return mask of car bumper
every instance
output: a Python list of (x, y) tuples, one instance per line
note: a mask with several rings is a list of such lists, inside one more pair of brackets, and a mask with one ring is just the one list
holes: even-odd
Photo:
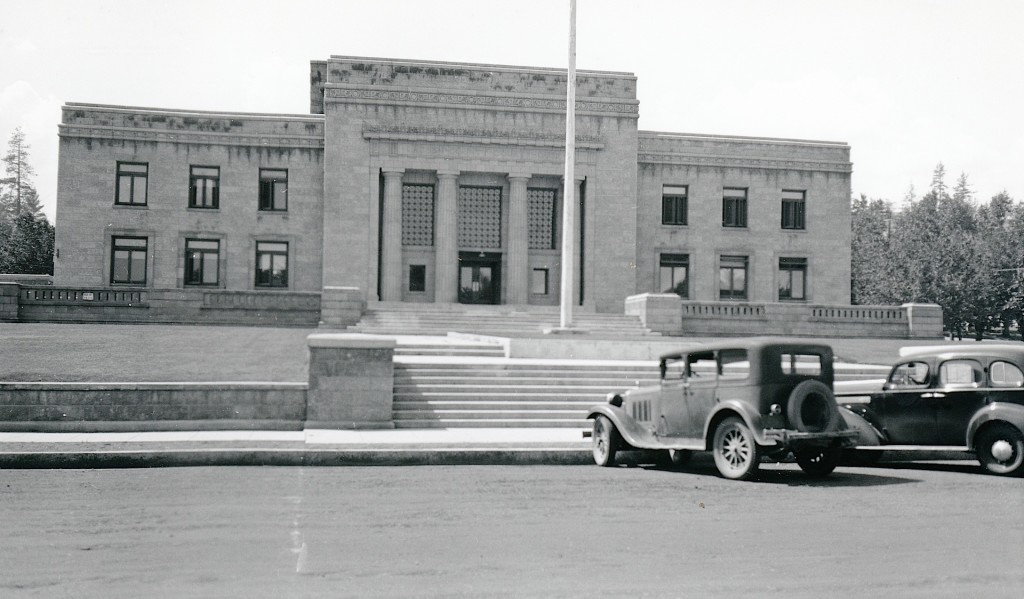
[(821, 432), (806, 432), (783, 429), (764, 429), (764, 440), (786, 446), (799, 445), (810, 445), (831, 446), (852, 447), (856, 445), (858, 437), (857, 431), (852, 430)]

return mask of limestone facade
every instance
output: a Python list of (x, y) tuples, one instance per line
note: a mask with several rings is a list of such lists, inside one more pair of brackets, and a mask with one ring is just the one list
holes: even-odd
[[(228, 290), (319, 291), (324, 288), (359, 289), (365, 301), (558, 305), (560, 286), (566, 72), (556, 69), (333, 56), (310, 64), (310, 115), (237, 114), (77, 104), (65, 104), (61, 123), (55, 273), (55, 285), (181, 289), (196, 285)], [(680, 291), (691, 300), (785, 301), (848, 304), (850, 299), (850, 148), (843, 143), (658, 133), (638, 130), (637, 79), (631, 73), (578, 71), (575, 184), (579, 220), (572, 243), (578, 263), (573, 298), (586, 309), (622, 313), (626, 296), (673, 287), (672, 276), (686, 282)], [(216, 173), (217, 205), (195, 206), (195, 176)], [(267, 205), (261, 196), (274, 173), (286, 173), (286, 206)], [(124, 180), (147, 185), (143, 202), (131, 202)], [(740, 222), (731, 196), (743, 193)], [(793, 197), (800, 198), (795, 229), (791, 211)], [(682, 188), (686, 200), (665, 199)]]

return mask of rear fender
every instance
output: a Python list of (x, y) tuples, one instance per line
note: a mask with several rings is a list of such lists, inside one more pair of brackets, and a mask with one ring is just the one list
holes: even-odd
[(985, 424), (992, 422), (1006, 422), (1024, 433), (1024, 406), (1006, 403), (994, 402), (975, 413), (968, 426), (966, 442), (968, 447), (974, 448), (974, 440), (977, 433)]
[(845, 406), (839, 406), (839, 412), (845, 422), (848, 429), (856, 430), (858, 434), (857, 446), (878, 446), (884, 444), (884, 437), (880, 431), (872, 424), (872, 415), (869, 409), (865, 407), (859, 407), (852, 409)]
[(759, 445), (773, 446), (775, 441), (768, 442), (763, 433), (763, 428), (760, 415), (751, 409), (748, 403), (732, 400), (726, 400), (719, 403), (709, 415), (704, 426), (704, 441), (706, 449), (710, 451), (715, 429), (721, 420), (730, 416), (739, 416), (751, 431)]

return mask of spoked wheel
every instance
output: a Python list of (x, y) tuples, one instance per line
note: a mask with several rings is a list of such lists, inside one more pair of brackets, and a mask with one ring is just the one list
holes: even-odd
[(757, 444), (751, 431), (741, 419), (736, 417), (729, 417), (722, 421), (715, 431), (713, 443), (713, 452), (715, 464), (720, 473), (724, 478), (736, 480), (750, 480), (757, 474), (761, 458), (761, 451)]
[(597, 465), (602, 466), (613, 466), (615, 463), (615, 457), (622, 444), (620, 435), (614, 425), (606, 416), (599, 415), (593, 420), (592, 449), (594, 459)]
[(812, 447), (802, 449), (794, 452), (796, 460), (803, 471), (810, 476), (815, 477), (824, 477), (830, 474), (839, 464), (843, 451), (839, 448)]
[(1016, 428), (1007, 424), (997, 424), (986, 426), (976, 437), (976, 454), (984, 469), (989, 473), (1007, 476), (1024, 476), (1024, 435)]

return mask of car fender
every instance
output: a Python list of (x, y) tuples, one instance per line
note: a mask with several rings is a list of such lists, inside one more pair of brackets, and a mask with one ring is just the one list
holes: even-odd
[(650, 434), (629, 417), (622, 408), (609, 404), (605, 404), (591, 407), (586, 419), (594, 420), (598, 415), (606, 416), (615, 426), (623, 440), (634, 448), (645, 448), (658, 447), (650, 442)]
[(839, 406), (839, 412), (843, 419), (848, 429), (856, 430), (858, 434), (857, 446), (878, 446), (884, 444), (884, 437), (880, 431), (876, 428), (872, 422), (871, 413), (869, 409), (865, 407), (860, 407), (853, 409), (846, 406)]
[(774, 445), (774, 441), (768, 442), (764, 436), (760, 415), (751, 409), (748, 403), (735, 400), (725, 400), (720, 402), (711, 412), (706, 419), (704, 427), (704, 435), (705, 445), (709, 450), (717, 422), (728, 415), (727, 413), (738, 415), (743, 420), (754, 436), (756, 441), (760, 445)]
[(994, 402), (979, 410), (973, 416), (968, 426), (966, 442), (968, 447), (973, 447), (976, 434), (981, 427), (987, 423), (995, 421), (1006, 422), (1024, 433), (1024, 406), (1008, 403)]

